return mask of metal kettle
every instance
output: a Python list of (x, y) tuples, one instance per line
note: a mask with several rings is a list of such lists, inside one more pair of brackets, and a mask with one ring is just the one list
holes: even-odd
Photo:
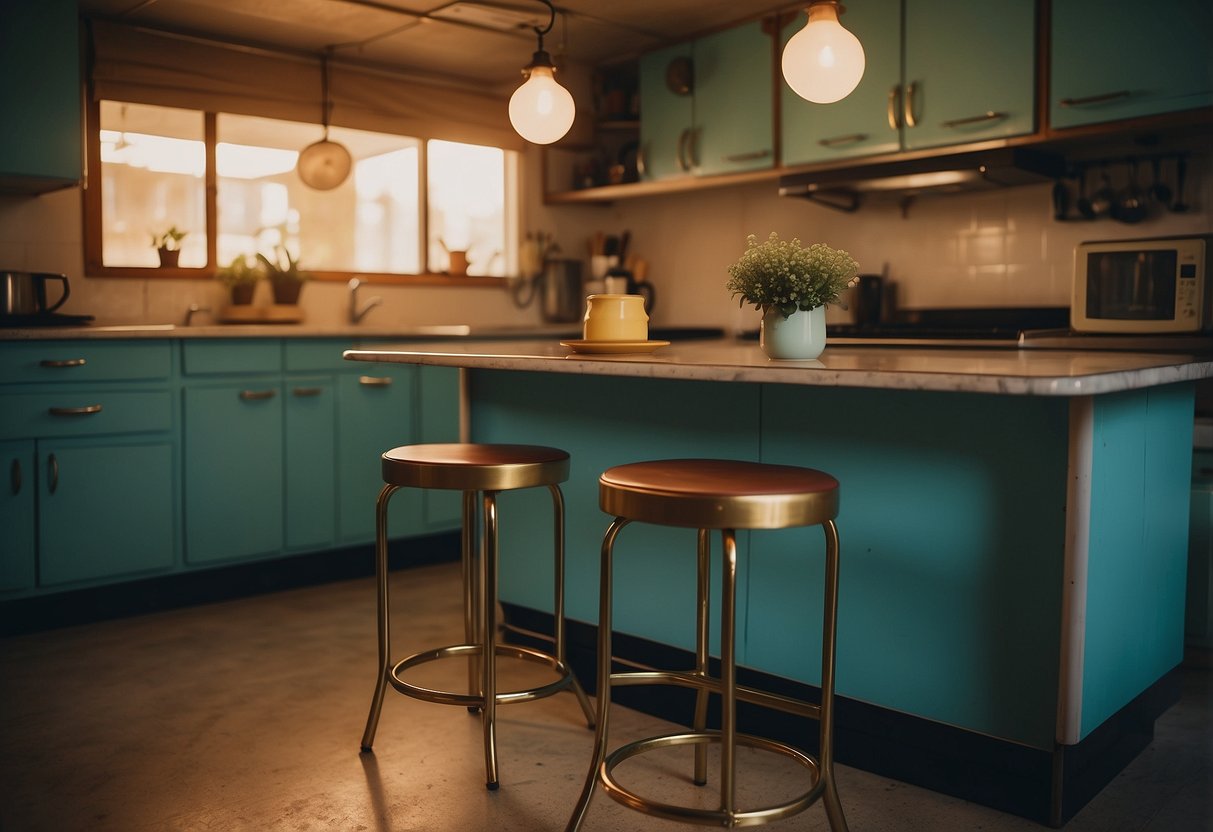
[(581, 261), (572, 259), (548, 259), (539, 280), (540, 311), (544, 320), (551, 323), (562, 323), (579, 321), (584, 311), (585, 297), (582, 280)]
[[(68, 278), (64, 275), (58, 274), (15, 271), (0, 272), (0, 316), (32, 316), (49, 314), (60, 308), (68, 299), (70, 292)], [(48, 305), (47, 294), (47, 282), (59, 281), (62, 286), (62, 294), (54, 303)]]

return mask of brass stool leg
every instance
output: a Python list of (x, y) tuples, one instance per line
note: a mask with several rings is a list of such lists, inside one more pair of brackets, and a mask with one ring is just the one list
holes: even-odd
[(390, 671), (389, 592), (387, 550), (387, 508), (390, 497), (400, 487), (392, 485), (385, 485), (378, 496), (376, 507), (376, 531), (375, 554), (376, 567), (378, 646), (379, 670), (369, 715), (361, 742), (361, 751), (371, 752)]
[(736, 682), (735, 649), (736, 576), (737, 558), (735, 533), (732, 529), (722, 529), (721, 663), (721, 732), (722, 736), (720, 788), (721, 794), (721, 811), (732, 814), (735, 810)]
[(825, 593), (823, 619), (822, 678), (822, 692), (819, 729), (820, 733), (820, 753), (819, 758), (820, 772), (824, 782), (823, 801), (831, 829), (835, 832), (847, 832), (848, 828), (836, 788), (833, 766), (833, 718), (839, 567), (839, 541), (837, 529), (833, 521), (828, 520), (823, 524), (826, 540), (825, 569)]
[(562, 492), (558, 485), (548, 485), (553, 501), (554, 525), (554, 579), (555, 583), (554, 596), (554, 638), (556, 658), (559, 666), (558, 672), (569, 674), (572, 689), (586, 718), (589, 729), (593, 728), (595, 723), (593, 710), (583, 689), (567, 664), (565, 642), (565, 621), (564, 540), (564, 504)]
[[(710, 539), (708, 530), (700, 529), (698, 533), (698, 552), (696, 670), (696, 675), (704, 679), (708, 676), (709, 664), (709, 641), (708, 637), (710, 604)], [(709, 692), (705, 687), (697, 691), (692, 730), (696, 733), (701, 733), (705, 730)], [(696, 743), (695, 750), (694, 784), (702, 786), (707, 783), (707, 743)]]
[[(477, 524), (476, 513), (476, 491), (465, 491), (462, 495), (461, 559), (464, 591), (465, 644), (477, 644), (479, 630), (477, 565), (475, 561), (475, 549)], [(480, 664), (475, 655), (468, 655), (468, 694), (481, 694), (480, 681)], [(468, 706), (468, 712), (477, 713), (480, 709), (475, 706)]]
[(482, 601), (481, 608), (482, 692), (483, 697), (482, 712), (487, 789), (496, 790), (499, 786), (497, 766), (495, 727), (496, 695), (496, 621), (498, 537), (496, 492), (486, 490), (483, 494), (483, 527), (480, 593)]
[(597, 685), (596, 698), (597, 702), (596, 731), (592, 759), (580, 797), (566, 826), (566, 832), (577, 832), (584, 820), (599, 778), (599, 774), (606, 752), (610, 699), (612, 603), (612, 562), (614, 542), (620, 530), (631, 521), (621, 517), (616, 517), (605, 534), (601, 550)]

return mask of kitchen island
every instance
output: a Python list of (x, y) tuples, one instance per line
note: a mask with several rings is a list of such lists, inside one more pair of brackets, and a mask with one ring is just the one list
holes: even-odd
[[(477, 441), (550, 443), (570, 451), (574, 465), (565, 489), (568, 514), (568, 610), (575, 632), (596, 620), (598, 547), (609, 519), (597, 509), (597, 475), (612, 464), (661, 457), (712, 456), (804, 465), (829, 471), (842, 482), (842, 555), (838, 655), (838, 760), (1053, 823), (1064, 823), (1149, 741), (1155, 717), (1175, 699), (1175, 669), (1181, 662), (1194, 383), (1213, 374), (1213, 357), (1172, 354), (830, 346), (817, 361), (772, 362), (753, 343), (720, 340), (670, 345), (649, 355), (582, 356), (552, 341), (462, 341), (350, 350), (348, 359), (464, 367), (465, 435)], [(802, 529), (742, 536), (738, 659), (761, 687), (804, 695), (819, 681), (819, 561), (803, 554), (821, 546), (818, 534)], [(694, 532), (639, 526), (621, 537), (618, 557), (617, 644), (621, 657), (644, 662), (684, 653), (693, 646)], [(547, 555), (525, 545), (547, 528), (538, 496), (503, 494), (501, 594), (509, 619), (533, 629), (551, 610), (546, 598)]]

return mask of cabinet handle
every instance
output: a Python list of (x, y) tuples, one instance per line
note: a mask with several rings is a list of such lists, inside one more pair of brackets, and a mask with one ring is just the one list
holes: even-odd
[(686, 172), (690, 171), (690, 164), (687, 158), (687, 141), (691, 131), (689, 127), (681, 132), (678, 140), (677, 155), (678, 166), (681, 171)]
[(917, 126), (917, 121), (915, 115), (915, 108), (914, 99), (917, 87), (916, 82), (911, 82), (907, 87), (904, 108), (904, 116), (906, 126), (912, 128)]
[(239, 395), (240, 399), (247, 401), (272, 399), (275, 396), (277, 391), (273, 389), (261, 390), (250, 390), (246, 389), (241, 391)]
[(988, 111), (981, 115), (965, 118), (951, 120), (943, 122), (941, 126), (949, 128), (957, 127), (992, 121), (1001, 120), (1007, 118), (1007, 114), (1002, 112)]
[(856, 133), (846, 135), (826, 138), (818, 140), (818, 144), (824, 147), (835, 147), (840, 145), (853, 144), (864, 141), (868, 138), (868, 134), (864, 133)]
[(44, 360), (40, 361), (40, 366), (48, 368), (59, 368), (85, 366), (87, 360), (83, 358), (74, 358), (76, 359), (52, 360)]
[(324, 389), (320, 387), (297, 387), (292, 390), (294, 396), (299, 397), (312, 397), (321, 395)]
[(900, 102), (901, 90), (900, 85), (895, 85), (889, 90), (887, 101), (887, 119), (890, 130), (897, 130), (901, 127), (900, 116), (901, 107)]
[(646, 151), (647, 143), (641, 145), (637, 150), (636, 165), (638, 178), (643, 179), (647, 177), (646, 158)]
[(1060, 99), (1058, 103), (1062, 107), (1071, 107), (1102, 103), (1129, 97), (1131, 94), (1129, 90), (1119, 90), (1121, 91), (1112, 92), (1091, 96), (1075, 98), (1066, 98)]
[(749, 161), (766, 158), (772, 155), (772, 151), (768, 149), (763, 150), (748, 152), (724, 156), (722, 161), (731, 162), (738, 162)]
[(688, 158), (691, 169), (700, 165), (699, 148), (699, 141), (702, 131), (702, 127), (697, 128), (691, 128), (689, 133), (688, 148)]
[(391, 377), (377, 377), (364, 375), (359, 377), (359, 384), (364, 386), (377, 387), (386, 387), (391, 385), (393, 380)]
[(53, 416), (69, 416), (90, 415), (98, 413), (102, 411), (102, 404), (100, 404), (78, 407), (52, 407), (48, 409), (48, 413)]
[(13, 459), (10, 471), (10, 478), (12, 494), (15, 495), (20, 493), (22, 486), (22, 471), (19, 459)]
[(57, 489), (59, 474), (59, 468), (56, 456), (53, 453), (48, 455), (48, 490), (50, 494), (54, 494)]

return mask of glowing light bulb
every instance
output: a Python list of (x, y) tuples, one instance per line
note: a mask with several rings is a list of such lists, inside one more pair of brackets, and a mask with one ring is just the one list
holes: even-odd
[(811, 4), (808, 9), (808, 23), (788, 41), (782, 56), (782, 72), (787, 83), (799, 96), (815, 103), (832, 103), (843, 99), (854, 90), (863, 76), (865, 65), (864, 51), (858, 39), (838, 22), (838, 3), (831, 1)]
[(571, 94), (554, 79), (554, 67), (540, 59), (541, 53), (536, 53), (536, 60), (531, 64), (529, 78), (513, 94), (509, 103), (509, 117), (514, 129), (526, 140), (536, 144), (549, 144), (563, 137), (571, 128), (575, 115), (575, 105)]

